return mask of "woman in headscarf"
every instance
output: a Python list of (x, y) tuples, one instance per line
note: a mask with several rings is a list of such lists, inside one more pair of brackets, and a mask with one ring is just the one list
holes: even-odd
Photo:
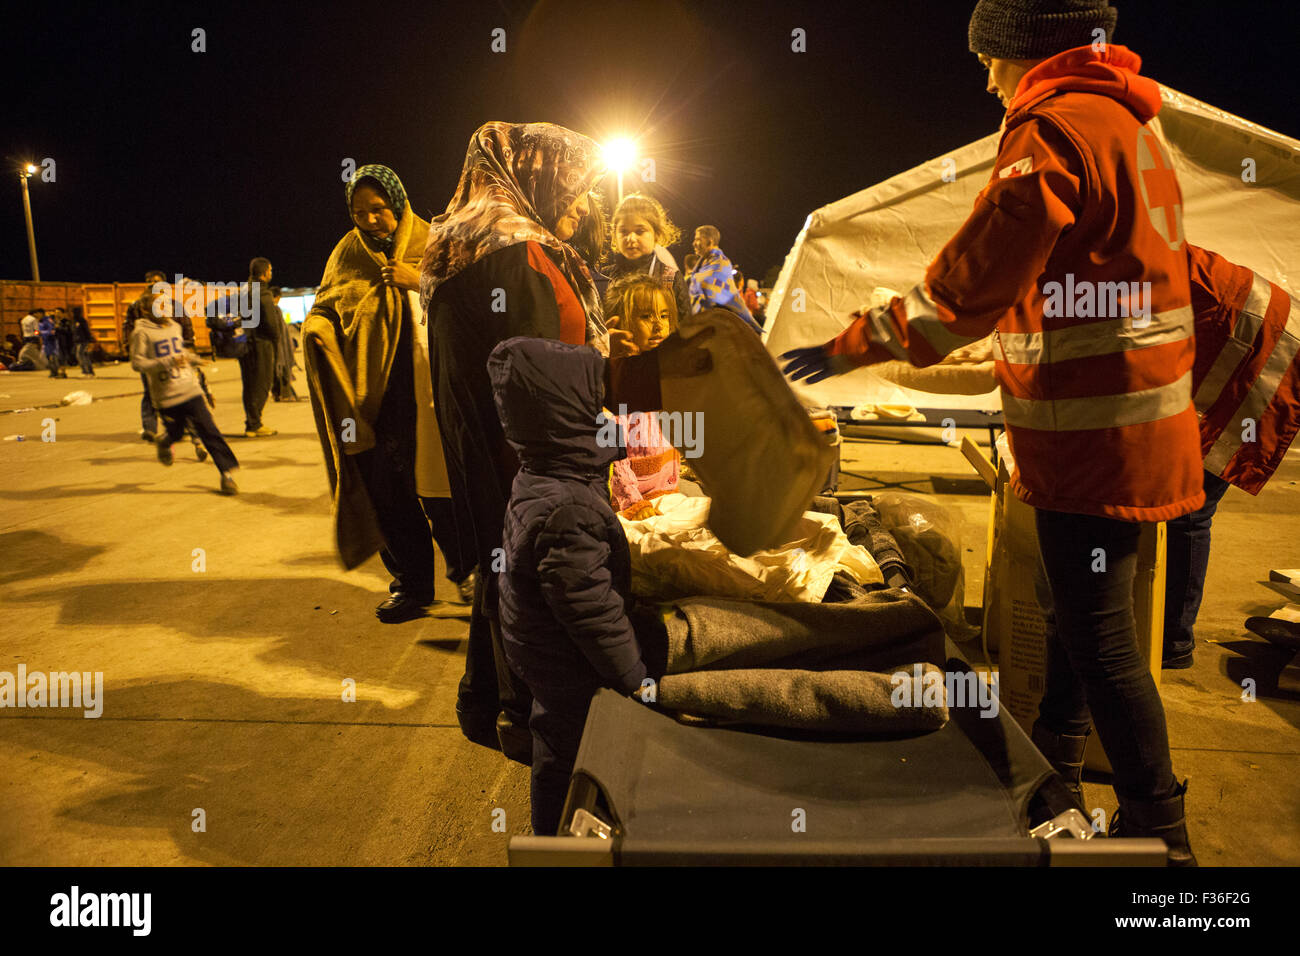
[[(592, 191), (605, 172), (598, 147), (591, 139), (556, 125), (489, 122), (471, 137), (459, 183), (445, 213), (432, 221), (421, 269), (421, 290), (429, 326), (430, 358), (436, 408), (453, 496), (468, 505), (480, 575), (472, 609), (466, 669), (456, 710), (464, 735), (478, 743), (500, 747), (507, 756), (528, 763), (532, 745), (527, 723), (532, 702), (525, 685), (506, 665), (497, 624), (497, 575), (502, 569), (502, 527), (518, 462), (505, 439), (494, 403), (487, 368), (488, 355), (499, 342), (520, 335), (550, 338), (577, 345), (588, 344), (608, 356), (608, 338), (595, 283), (582, 257), (570, 243), (590, 212)], [(605, 403), (643, 410), (660, 408), (659, 377), (706, 372), (710, 361), (702, 334), (687, 342), (674, 335), (653, 352), (606, 363)]]
[(304, 354), (310, 395), (334, 495), (336, 541), (345, 568), (357, 567), (378, 550), (392, 578), (389, 598), (375, 610), (381, 621), (392, 623), (418, 617), (434, 599), (435, 558), (429, 523), (454, 581), (470, 572), (461, 559), (446, 469), (433, 410), (425, 331), (418, 295), (418, 263), (428, 235), (428, 224), (412, 211), (400, 178), (384, 165), (361, 166), (345, 189), (353, 229), (340, 240), (330, 257), (303, 332)]

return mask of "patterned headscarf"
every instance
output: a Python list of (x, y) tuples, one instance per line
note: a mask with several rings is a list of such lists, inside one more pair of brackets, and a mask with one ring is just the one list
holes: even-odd
[(587, 320), (586, 342), (608, 355), (608, 338), (596, 286), (582, 258), (570, 244), (555, 237), (551, 230), (561, 214), (606, 173), (598, 145), (587, 137), (550, 123), (516, 124), (490, 121), (478, 129), (470, 140), (460, 180), (445, 213), (433, 219), (421, 268), (422, 303), (426, 308), (436, 288), (488, 254), (521, 242), (534, 241), (560, 252), (562, 270), (583, 305)]
[[(379, 190), (387, 199), (396, 219), (400, 221), (408, 203), (406, 191), (400, 179), (395, 172), (386, 166), (375, 164), (369, 164), (359, 168), (346, 186), (346, 200), (351, 218), (351, 203), (355, 189), (365, 181), (371, 186)], [(390, 253), (393, 248), (395, 234), (379, 240), (362, 233), (362, 237), (366, 244), (385, 253)]]

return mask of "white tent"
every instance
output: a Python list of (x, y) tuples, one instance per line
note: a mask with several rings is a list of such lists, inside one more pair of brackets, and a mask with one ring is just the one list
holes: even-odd
[[(999, 136), (995, 133), (813, 212), (796, 239), (771, 296), (765, 340), (769, 352), (776, 356), (791, 348), (824, 343), (846, 328), (854, 311), (876, 303), (891, 290), (905, 292), (922, 279), (927, 266), (966, 219), (978, 193), (990, 178)], [(1168, 144), (1183, 193), (1185, 233), (1189, 241), (1249, 267), (1296, 293), (1300, 286), (1300, 142), (1217, 109), (1163, 86), (1163, 108), (1153, 124)], [(804, 404), (848, 405), (891, 402), (923, 407), (1000, 409), (998, 391), (980, 395), (939, 395), (899, 388), (865, 368), (812, 386), (794, 385)]]

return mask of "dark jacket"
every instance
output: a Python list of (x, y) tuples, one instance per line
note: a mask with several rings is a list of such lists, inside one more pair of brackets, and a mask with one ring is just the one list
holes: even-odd
[(281, 311), (275, 303), (270, 286), (266, 283), (250, 278), (248, 282), (250, 287), (250, 296), (257, 295), (259, 313), (257, 325), (249, 327), (253, 336), (277, 344), (280, 336), (280, 328), (284, 323)]
[(620, 442), (600, 441), (604, 391), (605, 361), (595, 349), (538, 338), (516, 337), (495, 346), (487, 364), (495, 401), (507, 440), (521, 462), (506, 514), (503, 539), (505, 569), (500, 576), (500, 622), (507, 660), (535, 693), (608, 687), (630, 694), (648, 673), (628, 613), (631, 596), (629, 548), (621, 526), (610, 506), (607, 480), (609, 463), (624, 456)]
[[(476, 563), (483, 569), (490, 568), (502, 539), (502, 524), (518, 462), (503, 434), (485, 364), (494, 346), (508, 338), (524, 335), (581, 344), (585, 337), (585, 321), (579, 301), (545, 246), (527, 241), (493, 252), (440, 285), (430, 300), (426, 316), (436, 414), (443, 444), (453, 499), (463, 514)], [(608, 370), (610, 401), (627, 404), (630, 410), (654, 410), (660, 407), (657, 357), (654, 353), (612, 361)], [(486, 574), (483, 608), (488, 617), (496, 617), (497, 597), (496, 575)]]

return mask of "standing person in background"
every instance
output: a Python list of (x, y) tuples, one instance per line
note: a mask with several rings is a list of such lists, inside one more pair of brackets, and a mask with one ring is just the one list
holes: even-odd
[(75, 341), (75, 331), (72, 321), (64, 307), (57, 307), (54, 314), (61, 360), (61, 364), (65, 366), (72, 364), (75, 359), (76, 352)]
[(57, 324), (52, 316), (40, 309), (41, 315), (38, 324), (38, 331), (41, 341), (43, 354), (50, 369), (50, 378), (67, 378), (66, 372), (62, 371), (59, 345)]
[(247, 330), (248, 346), (244, 355), (240, 357), (243, 407), (245, 411), (245, 437), (249, 438), (274, 436), (278, 432), (262, 423), (262, 414), (276, 375), (279, 326), (283, 325), (283, 320), (270, 291), (270, 283), (273, 273), (271, 261), (263, 257), (257, 257), (250, 261), (248, 283), (250, 300), (256, 303), (256, 323)]
[(345, 196), (353, 226), (332, 251), (304, 329), (304, 353), (309, 393), (333, 494), (336, 547), (346, 569), (355, 568), (377, 551), (390, 575), (389, 596), (374, 611), (383, 623), (397, 623), (420, 617), (435, 599), (435, 539), (444, 556), (448, 576), (458, 588), (471, 574), (473, 562), (464, 560), (433, 404), (424, 323), (418, 299), (419, 277), (416, 267), (425, 247), (429, 225), (415, 213), (397, 174), (384, 165), (363, 165), (346, 185)]
[(685, 278), (677, 267), (666, 247), (678, 241), (681, 234), (659, 202), (643, 194), (635, 193), (625, 197), (616, 209), (613, 218), (612, 251), (607, 270), (613, 281), (634, 274), (648, 275), (657, 279), (670, 290), (676, 301), (678, 316), (691, 314), (691, 302)]
[(76, 355), (83, 376), (94, 377), (95, 375), (91, 353), (94, 345), (93, 335), (81, 306), (74, 306), (72, 317)]
[[(146, 287), (142, 294), (127, 307), (123, 324), (123, 336), (124, 346), (129, 357), (130, 351), (130, 344), (136, 322), (143, 316), (151, 314), (153, 298), (157, 294), (154, 290), (155, 284), (167, 282), (165, 274), (158, 270), (149, 270), (145, 275)], [(143, 391), (140, 408), (141, 428), (141, 440), (155, 442), (158, 429), (158, 417), (151, 395), (147, 376), (142, 373), (141, 380)]]
[[(272, 383), (271, 394), (275, 402), (289, 401), (295, 402), (300, 400), (293, 385), (293, 370), (296, 366), (294, 345), (288, 322), (284, 321), (281, 311), (281, 320), (277, 326), (276, 365), (276, 373)], [(272, 298), (278, 311), (282, 292), (280, 287), (274, 285), (271, 289)]]
[(725, 308), (737, 314), (757, 331), (761, 331), (746, 306), (734, 280), (735, 270), (731, 262), (719, 247), (720, 233), (716, 226), (704, 225), (696, 229), (693, 246), (699, 259), (689, 278), (689, 290), (692, 312), (697, 313), (716, 307)]
[(20, 324), (21, 328), (22, 343), (39, 345), (40, 341), (38, 329), (39, 319), (38, 313), (43, 314), (43, 310), (37, 309), (30, 312), (23, 317)]

